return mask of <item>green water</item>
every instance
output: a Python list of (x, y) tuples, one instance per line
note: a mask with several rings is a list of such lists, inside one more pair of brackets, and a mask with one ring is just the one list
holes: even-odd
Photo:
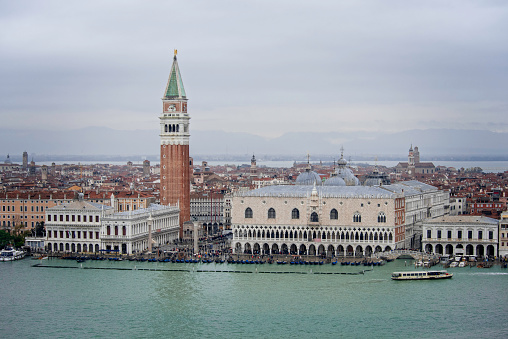
[[(467, 338), (485, 337), (496, 338), (508, 338), (508, 327), (505, 323), (508, 312), (508, 270), (495, 266), (489, 269), (465, 268), (447, 269), (455, 275), (451, 280), (429, 281), (391, 281), (390, 276), (393, 271), (415, 269), (410, 266), (404, 267), (405, 260), (398, 260), (359, 275), (317, 274), (311, 273), (354, 273), (367, 269), (363, 266), (324, 265), (320, 266), (202, 264), (192, 264), (121, 262), (85, 262), (82, 267), (126, 268), (130, 270), (108, 270), (31, 267), (39, 261), (26, 260), (0, 264), (0, 303), (2, 310), (0, 329), (0, 338), (86, 338), (124, 337), (131, 338), (310, 338), (323, 337), (434, 338), (438, 337)], [(76, 262), (55, 259), (41, 261), (46, 265), (80, 267)], [(191, 271), (144, 271), (143, 268), (182, 269)], [(211, 272), (216, 270), (257, 271), (257, 273)], [(268, 274), (275, 271), (306, 273)]]

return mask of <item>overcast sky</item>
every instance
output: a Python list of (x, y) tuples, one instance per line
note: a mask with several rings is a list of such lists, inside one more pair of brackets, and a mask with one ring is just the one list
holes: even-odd
[(22, 1), (0, 0), (0, 128), (53, 130), (97, 126), (126, 130), (142, 129), (158, 131), (162, 97), (170, 70), (174, 48), (178, 49), (178, 60), (189, 103), (192, 130), (225, 130), (274, 137), (287, 132), (304, 131), (394, 131), (435, 128), (478, 129), (508, 133), (508, 1), (352, 1), (216, 1)]

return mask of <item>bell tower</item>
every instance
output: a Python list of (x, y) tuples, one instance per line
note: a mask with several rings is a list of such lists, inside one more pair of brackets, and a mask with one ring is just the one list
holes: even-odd
[(187, 100), (177, 60), (177, 52), (175, 49), (173, 62), (164, 95), (162, 99), (163, 109), (160, 117), (160, 145), (161, 149), (160, 164), (160, 203), (164, 205), (174, 205), (178, 204), (180, 209), (180, 238), (183, 238), (183, 223), (190, 220), (190, 179), (189, 175), (190, 171), (189, 142), (189, 122), (190, 118), (187, 112)]

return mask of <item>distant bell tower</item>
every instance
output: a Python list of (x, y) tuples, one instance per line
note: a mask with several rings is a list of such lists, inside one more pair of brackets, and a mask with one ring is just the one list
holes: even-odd
[(180, 208), (180, 238), (183, 238), (183, 223), (190, 220), (190, 185), (189, 128), (189, 122), (190, 118), (187, 112), (187, 100), (177, 60), (177, 52), (175, 49), (173, 62), (165, 92), (162, 100), (163, 106), (163, 110), (160, 116), (160, 136), (161, 140), (160, 173), (160, 202), (164, 205), (174, 205), (178, 203)]
[(414, 175), (415, 167), (415, 162), (414, 153), (412, 145), (411, 145), (409, 150), (408, 159), (408, 174), (413, 175)]
[(254, 153), (251, 160), (250, 175), (250, 177), (253, 178), (257, 177), (257, 172), (256, 159), (254, 155)]
[(25, 151), (24, 150), (22, 157), (22, 168), (25, 172), (28, 168), (28, 153)]

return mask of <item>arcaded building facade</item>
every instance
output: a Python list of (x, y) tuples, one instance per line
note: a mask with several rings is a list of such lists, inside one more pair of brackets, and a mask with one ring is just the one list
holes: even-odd
[[(372, 253), (407, 247), (408, 243), (406, 225), (410, 230), (409, 236), (414, 236), (412, 224), (432, 216), (445, 215), (448, 198), (447, 192), (439, 191), (434, 187), (416, 181), (412, 181), (391, 185), (369, 186), (360, 186), (341, 158), (337, 171), (322, 184), (319, 176), (309, 168), (298, 177), (295, 185), (270, 186), (250, 191), (236, 193), (232, 199), (232, 226), (233, 238), (232, 245), (234, 253), (344, 256), (368, 256)], [(411, 202), (411, 208), (406, 208), (406, 201)], [(408, 215), (411, 219), (410, 223), (406, 222)]]
[(179, 211), (178, 207), (165, 205), (151, 204), (148, 208), (125, 212), (121, 212), (109, 215), (102, 218), (101, 236), (101, 248), (107, 250), (116, 250), (123, 254), (136, 254), (148, 250), (151, 244), (153, 248), (170, 243), (179, 238)]
[(423, 224), (422, 230), (423, 234), (422, 244), (425, 251), (430, 253), (454, 255), (481, 256), (498, 256), (498, 220), (482, 216), (457, 215), (459, 216), (447, 216), (426, 220)]
[(345, 255), (369, 255), (374, 252), (388, 251), (404, 244), (404, 196), (378, 188), (358, 186), (354, 187), (294, 186), (271, 186), (235, 195), (232, 200), (232, 215), (233, 249), (234, 253), (312, 255), (340, 256)]

